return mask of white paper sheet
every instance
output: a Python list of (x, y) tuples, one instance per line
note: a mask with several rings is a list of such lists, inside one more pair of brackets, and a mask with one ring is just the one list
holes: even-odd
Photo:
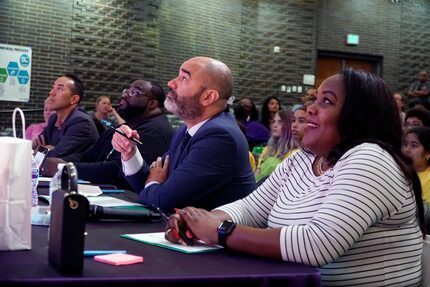
[(130, 202), (116, 198), (108, 196), (98, 196), (96, 197), (89, 197), (88, 199), (90, 203), (90, 205), (98, 205), (104, 207), (114, 207), (133, 206), (142, 206), (142, 205), (138, 203)]
[(209, 245), (201, 241), (197, 242), (194, 246), (185, 246), (177, 244), (167, 241), (164, 237), (164, 232), (157, 232), (155, 233), (128, 234), (121, 235), (121, 237), (134, 240), (145, 243), (173, 250), (190, 254), (193, 253), (198, 253), (214, 251), (218, 250), (224, 248), (217, 245)]

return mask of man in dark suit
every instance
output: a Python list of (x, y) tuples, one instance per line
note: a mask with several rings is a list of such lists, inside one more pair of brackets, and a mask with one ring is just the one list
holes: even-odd
[[(125, 120), (127, 125), (137, 131), (142, 142), (138, 147), (140, 153), (145, 160), (151, 162), (156, 160), (157, 156), (166, 152), (169, 148), (170, 142), (174, 131), (165, 114), (163, 105), (165, 98), (164, 90), (157, 83), (144, 80), (137, 80), (131, 84), (129, 88), (123, 91), (118, 110), (119, 115)], [(121, 154), (113, 149), (111, 141), (114, 133), (113, 129), (107, 129), (100, 137), (93, 147), (83, 153), (56, 159), (48, 159), (44, 167), (49, 175), (53, 175), (56, 170), (57, 163), (66, 161), (68, 162), (72, 161), (75, 165), (80, 179), (87, 180), (93, 183), (105, 183), (112, 184), (120, 188), (124, 188), (129, 189), (130, 187), (126, 180), (121, 176)]]
[[(246, 139), (232, 116), (223, 112), (231, 95), (233, 86), (233, 79), (230, 69), (222, 62), (206, 57), (195, 57), (183, 63), (179, 71), (179, 75), (168, 83), (170, 90), (165, 103), (166, 109), (184, 120), (185, 126), (178, 129), (173, 138), (170, 148), (164, 160), (160, 157), (149, 166), (142, 159), (138, 153), (134, 142), (120, 135), (114, 134), (112, 142), (117, 151), (121, 152), (123, 171), (127, 179), (139, 194), (139, 201), (144, 204), (155, 205), (168, 212), (190, 205), (208, 209), (242, 198), (250, 193), (255, 187), (255, 181), (250, 165)], [(128, 138), (137, 137), (137, 132), (124, 125), (119, 128), (124, 131)]]
[(51, 114), (46, 127), (41, 135), (33, 141), (33, 149), (37, 149), (39, 145), (48, 147), (50, 150), (47, 157), (62, 157), (71, 155), (75, 153), (79, 153), (84, 151), (95, 143), (98, 137), (98, 132), (92, 119), (85, 111), (79, 108), (79, 104), (82, 100), (84, 95), (84, 87), (80, 79), (76, 76), (72, 74), (66, 74), (55, 81), (50, 91), (48, 99), (51, 103), (52, 109), (55, 113)]

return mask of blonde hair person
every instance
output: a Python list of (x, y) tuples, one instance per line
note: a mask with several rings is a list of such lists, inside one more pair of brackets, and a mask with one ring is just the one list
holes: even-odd
[(25, 132), (26, 139), (33, 141), (36, 138), (41, 134), (47, 125), (48, 124), (48, 120), (51, 114), (54, 112), (52, 108), (52, 102), (51, 102), (49, 97), (47, 97), (44, 102), (44, 110), (43, 114), (44, 118), (44, 122), (42, 123), (35, 123), (28, 126)]
[(120, 117), (115, 108), (112, 107), (111, 101), (109, 97), (107, 96), (101, 96), (97, 98), (96, 103), (94, 115), (94, 117), (100, 121), (105, 120), (112, 122), (117, 122), (118, 124), (122, 124), (126, 122)]
[(301, 147), (301, 142), (304, 135), (307, 122), (306, 119), (306, 108), (302, 105), (301, 105), (293, 109), (293, 113), (291, 129), (292, 133), (293, 136), (296, 141), (297, 146)]
[(293, 113), (288, 110), (284, 110), (277, 113), (275, 116), (271, 126), (271, 136), (266, 147), (264, 148), (262, 153), (259, 158), (257, 168), (255, 172), (256, 180), (258, 182), (271, 174), (271, 173), (281, 161), (291, 155), (297, 148), (296, 142), (291, 131), (292, 119)]
[(94, 112), (88, 113), (91, 114), (94, 122), (100, 135), (105, 132), (106, 126), (112, 126), (116, 127), (120, 125), (125, 123), (125, 121), (112, 106), (111, 101), (109, 97), (104, 95), (100, 96), (96, 99), (96, 103)]
[(403, 123), (405, 119), (405, 111), (404, 113), (405, 107), (406, 98), (405, 95), (401, 92), (395, 92), (393, 95), (395, 99), (402, 121)]

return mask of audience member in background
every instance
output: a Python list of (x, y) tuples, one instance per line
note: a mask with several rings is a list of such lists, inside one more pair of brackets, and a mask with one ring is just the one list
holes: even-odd
[(421, 259), (423, 240), (419, 224), (424, 222), (419, 180), (412, 168), (405, 163), (401, 148), (402, 125), (394, 98), (382, 79), (372, 74), (348, 69), (325, 80), (318, 89), (316, 102), (307, 108), (307, 127), (302, 143), (304, 148), (284, 160), (261, 186), (247, 197), (216, 209), (211, 212), (190, 207), (179, 210), (170, 217), (165, 236), (172, 242), (185, 243), (177, 236), (178, 226), (184, 228), (187, 234), (210, 244), (220, 244), (235, 251), (301, 263), (318, 267), (322, 278), (322, 285), (357, 286), (420, 285), (422, 273)]
[(247, 117), (246, 121), (258, 121), (259, 118), (259, 114), (255, 104), (254, 101), (249, 98), (245, 97), (244, 97), (240, 99), (239, 104), (245, 109), (247, 113)]
[[(137, 80), (131, 84), (129, 88), (123, 91), (118, 110), (119, 115), (126, 121), (128, 126), (136, 130), (139, 135), (142, 145), (137, 146), (140, 153), (146, 162), (152, 162), (156, 160), (157, 156), (166, 152), (169, 148), (170, 142), (174, 131), (167, 117), (164, 112), (164, 105), (165, 95), (164, 91), (157, 83), (144, 80)], [(121, 174), (121, 154), (114, 150), (111, 142), (114, 131), (108, 128), (100, 137), (94, 145), (83, 153), (61, 158), (51, 158), (47, 159), (43, 169), (44, 173), (51, 176), (55, 173), (58, 162), (74, 162), (77, 169), (79, 178), (94, 183), (105, 183), (112, 184), (120, 188), (131, 188)]]
[(272, 124), (271, 132), (271, 136), (267, 144), (259, 158), (257, 168), (255, 172), (256, 181), (258, 182), (263, 179), (264, 179), (272, 173), (280, 162), (289, 156), (295, 151), (297, 151), (297, 146), (292, 133), (292, 119), (293, 113), (288, 110), (284, 110), (277, 113), (276, 114)]
[(92, 114), (95, 124), (100, 135), (106, 130), (106, 125), (110, 125), (116, 127), (121, 124), (125, 123), (125, 121), (112, 106), (110, 98), (107, 96), (101, 96), (97, 98), (96, 103), (95, 110)]
[(305, 108), (310, 105), (311, 105), (315, 102), (316, 98), (316, 94), (317, 90), (312, 88), (311, 88), (306, 91), (306, 95), (305, 95), (301, 98), (303, 105)]
[(412, 108), (410, 109), (406, 112), (404, 125), (405, 129), (409, 129), (414, 127), (423, 126), (430, 127), (430, 113), (428, 110), (421, 108), (415, 107), (417, 108)]
[(403, 93), (398, 91), (393, 94), (394, 97), (401, 116), (402, 122), (404, 122), (405, 118), (405, 113), (404, 111), (406, 98), (404, 94)]
[(261, 117), (261, 124), (263, 124), (270, 132), (270, 126), (276, 114), (281, 108), (281, 104), (279, 99), (275, 96), (269, 96), (263, 101)]
[(418, 80), (412, 83), (407, 93), (408, 99), (408, 107), (411, 108), (418, 104), (423, 103), (429, 103), (430, 86), (428, 81), (429, 77), (428, 72), (423, 70), (419, 72), (417, 76)]
[[(208, 210), (221, 204), (230, 202), (248, 195), (255, 187), (255, 180), (250, 166), (246, 139), (240, 130), (232, 115), (223, 112), (231, 95), (233, 86), (233, 80), (231, 71), (223, 62), (206, 57), (195, 57), (184, 62), (180, 67), (178, 76), (167, 84), (170, 90), (165, 101), (166, 109), (184, 120), (185, 125), (178, 129), (173, 137), (169, 152), (162, 160), (161, 156), (149, 167), (137, 151), (135, 142), (115, 133), (112, 141), (114, 148), (122, 154), (122, 161), (124, 174), (133, 187), (135, 191), (139, 191), (139, 202), (149, 205), (155, 204), (167, 212), (173, 212), (174, 208), (179, 208), (192, 204)], [(123, 124), (120, 128), (129, 137), (139, 137), (136, 131)]]
[(422, 197), (424, 205), (424, 213), (426, 221), (427, 227), (427, 231), (429, 231), (430, 215), (430, 145), (430, 128), (426, 127), (418, 127), (407, 130), (403, 138), (402, 148), (402, 152), (408, 157), (412, 160), (413, 167), (417, 173), (421, 184), (422, 193)]
[(44, 122), (42, 123), (32, 124), (26, 129), (25, 134), (25, 138), (32, 141), (40, 135), (43, 131), (47, 125), (50, 116), (53, 111), (52, 108), (52, 104), (49, 98), (49, 97), (45, 99), (44, 104), (44, 112), (43, 110)]
[(303, 138), (304, 135), (307, 122), (306, 119), (306, 110), (304, 106), (302, 105), (303, 106), (299, 106), (294, 109), (293, 110), (293, 114), (294, 112), (292, 119), (291, 131), (294, 138), (298, 147), (301, 147), (301, 142)]
[(41, 135), (33, 141), (33, 149), (36, 149), (39, 145), (52, 147), (47, 157), (62, 157), (69, 156), (73, 154), (83, 152), (93, 145), (96, 141), (98, 137), (98, 133), (92, 118), (83, 110), (79, 108), (79, 104), (82, 100), (84, 95), (84, 87), (82, 81), (76, 76), (71, 74), (67, 74), (58, 78), (54, 83), (49, 94), (49, 99), (52, 103), (52, 110), (56, 112), (49, 118), (48, 123), (42, 135)]
[[(249, 159), (252, 171), (255, 172), (256, 168), (256, 161), (254, 156), (252, 152), (250, 150), (249, 153)], [(246, 129), (243, 123), (236, 120), (236, 122), (238, 125), (243, 134), (246, 136)]]
[(249, 111), (240, 104), (236, 104), (234, 108), (234, 115), (237, 121), (241, 122), (245, 126), (246, 132), (246, 137), (250, 151), (252, 151), (255, 146), (265, 146), (270, 136), (269, 130), (257, 121), (249, 120), (250, 116)]

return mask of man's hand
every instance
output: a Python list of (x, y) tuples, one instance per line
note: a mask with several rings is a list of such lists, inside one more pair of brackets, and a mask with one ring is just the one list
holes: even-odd
[(119, 129), (124, 132), (127, 137), (127, 138), (115, 132), (113, 135), (112, 140), (112, 145), (115, 149), (117, 151), (121, 153), (121, 156), (122, 160), (127, 161), (131, 159), (133, 157), (137, 150), (136, 145), (133, 141), (128, 139), (133, 137), (139, 140), (139, 136), (136, 130), (133, 130), (126, 125), (123, 125), (118, 128)]
[(32, 142), (32, 147), (33, 151), (37, 151), (39, 148), (40, 147), (45, 147), (46, 143), (45, 139), (43, 135), (44, 134), (39, 134)]
[(147, 182), (154, 181), (159, 182), (157, 183), (162, 183), (166, 181), (168, 176), (169, 158), (169, 156), (167, 155), (164, 162), (164, 166), (161, 157), (158, 157), (150, 166), (150, 174), (148, 175)]

